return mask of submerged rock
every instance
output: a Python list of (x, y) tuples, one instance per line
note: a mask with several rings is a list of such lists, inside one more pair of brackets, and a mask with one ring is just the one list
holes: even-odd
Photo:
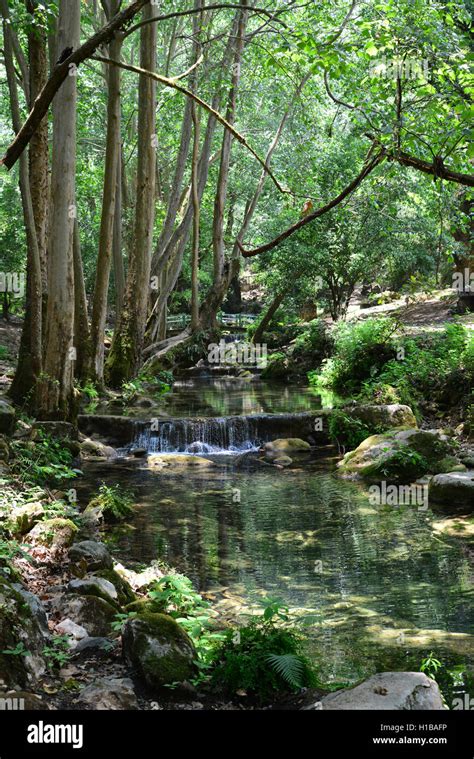
[(149, 468), (164, 468), (179, 469), (191, 467), (200, 468), (214, 467), (215, 463), (205, 458), (195, 455), (190, 455), (175, 453), (170, 454), (152, 454), (148, 456), (147, 463)]
[(449, 507), (454, 511), (461, 511), (474, 512), (474, 470), (437, 474), (431, 480), (429, 486), (429, 499), (434, 502), (438, 503), (442, 503)]
[(420, 672), (386, 672), (374, 675), (356, 687), (335, 692), (323, 697), (321, 702), (323, 710), (438, 710), (445, 709), (440, 691), (436, 682)]
[(117, 452), (113, 447), (106, 445), (100, 441), (96, 441), (86, 438), (80, 445), (81, 454), (87, 458), (90, 457), (96, 457), (106, 459), (117, 457)]
[(265, 443), (264, 447), (266, 454), (281, 454), (294, 453), (304, 451), (308, 451), (312, 448), (309, 443), (299, 438), (281, 438)]
[(84, 562), (89, 570), (111, 569), (113, 566), (113, 560), (106, 546), (102, 543), (90, 540), (85, 540), (80, 542), (73, 544), (69, 551), (69, 558), (74, 562)]
[(194, 646), (190, 638), (173, 618), (164, 614), (156, 613), (147, 613), (126, 621), (122, 635), (122, 642), (124, 655), (129, 664), (135, 668), (138, 674), (150, 688), (159, 688), (165, 685), (190, 679), (196, 674), (196, 667), (194, 663), (196, 656)]

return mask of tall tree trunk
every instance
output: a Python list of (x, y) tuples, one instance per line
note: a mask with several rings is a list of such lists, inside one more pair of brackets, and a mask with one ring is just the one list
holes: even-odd
[[(120, 118), (121, 114), (120, 99), (120, 69), (116, 66), (110, 66), (108, 72), (107, 130), (106, 143), (104, 183), (98, 254), (91, 323), (91, 353), (88, 374), (99, 386), (103, 386), (104, 358), (104, 341), (108, 294), (112, 257), (116, 203), (116, 193), (120, 151)], [(122, 43), (119, 36), (115, 36), (109, 47), (109, 58), (119, 61)], [(121, 0), (111, 0), (109, 7), (109, 20), (118, 12)]]
[(113, 254), (113, 266), (116, 303), (116, 322), (118, 319), (122, 308), (124, 295), (125, 283), (125, 276), (124, 265), (122, 255), (122, 157), (122, 147), (120, 147), (118, 167), (117, 168), (117, 181), (115, 203), (113, 238), (112, 250)]
[[(192, 101), (193, 145), (191, 172), (191, 190), (193, 209), (193, 234), (191, 260), (191, 330), (196, 331), (199, 326), (199, 259), (200, 237), (200, 203), (198, 182), (200, 130), (200, 114), (194, 101)], [(201, 47), (199, 40), (202, 21), (202, 14), (193, 16), (193, 34), (196, 46), (195, 53), (197, 58)], [(193, 73), (191, 87), (193, 92), (197, 93), (198, 75), (196, 68)], [(195, 9), (201, 8), (201, 0), (195, 0)]]
[[(43, 322), (46, 314), (48, 285), (47, 250), (49, 207), (49, 158), (48, 135), (48, 118), (45, 116), (32, 137), (29, 148), (29, 165), (31, 194), (41, 266), (43, 318)], [(48, 53), (46, 32), (38, 25), (28, 29), (28, 43), (30, 74), (29, 108), (32, 109), (36, 98), (48, 79)], [(38, 0), (26, 0), (27, 11), (33, 15), (37, 12)]]
[[(19, 180), (27, 242), (27, 271), (26, 308), (17, 369), (9, 392), (14, 401), (21, 403), (27, 402), (30, 407), (35, 406), (32, 395), (36, 381), (42, 370), (42, 311), (41, 262), (31, 192), (28, 158), (24, 152), (20, 157)], [(12, 35), (8, 21), (8, 12), (2, 6), (4, 41), (4, 54), (10, 100), (13, 130), (18, 133), (22, 122), (19, 103), (13, 55)]]
[[(167, 300), (175, 285), (181, 269), (185, 250), (191, 230), (193, 215), (193, 202), (188, 202), (183, 219), (177, 228), (173, 230), (176, 214), (172, 215), (172, 222), (169, 235), (165, 238), (163, 232), (158, 243), (155, 253), (152, 266), (152, 273), (160, 277), (160, 286), (159, 295), (155, 302), (150, 320), (150, 339), (153, 344), (160, 332), (159, 327), (166, 320), (162, 317), (166, 309)], [(199, 171), (198, 190), (200, 203), (206, 185), (211, 158), (212, 144), (217, 122), (213, 116), (209, 116), (207, 124), (199, 161)], [(220, 71), (225, 72), (231, 64), (235, 37), (238, 25), (239, 12), (237, 12), (230, 30), (228, 39), (221, 62)], [(212, 109), (220, 110), (223, 94), (223, 88), (219, 85), (212, 99)], [(182, 202), (182, 193), (178, 193), (177, 210)], [(181, 144), (183, 146), (183, 131)], [(190, 200), (190, 193), (186, 193)], [(190, 109), (187, 114), (192, 114)]]
[[(106, 367), (107, 379), (111, 385), (117, 387), (135, 375), (140, 367), (146, 325), (148, 298), (150, 290), (150, 275), (155, 202), (155, 138), (156, 84), (150, 77), (140, 76), (139, 84), (138, 145), (137, 174), (137, 199), (135, 213), (134, 239), (129, 262), (126, 289), (122, 311), (117, 325)], [(140, 66), (149, 71), (155, 71), (157, 39), (156, 23), (148, 23), (141, 28), (140, 47)], [(154, 6), (148, 4), (143, 11), (143, 20), (149, 19), (156, 15)]]
[[(75, 193), (76, 145), (76, 77), (72, 69), (56, 94), (53, 105), (53, 141), (51, 187), (51, 210), (48, 252), (49, 285), (43, 373), (38, 390), (39, 418), (52, 419), (71, 419), (74, 415), (74, 390), (73, 386), (75, 351), (73, 344), (74, 324), (74, 279), (73, 246), (74, 219), (76, 215)], [(60, 0), (58, 20), (58, 49), (69, 47), (78, 48), (80, 32), (80, 0)]]
[(87, 304), (87, 299), (84, 278), (81, 252), (79, 224), (77, 218), (74, 221), (73, 244), (74, 280), (74, 294), (75, 298), (74, 311), (74, 344), (77, 354), (75, 368), (76, 379), (83, 380), (87, 379), (88, 371), (88, 363), (90, 352), (90, 334)]
[[(229, 130), (224, 130), (221, 152), (218, 181), (214, 204), (213, 223), (213, 283), (200, 316), (201, 323), (204, 328), (216, 326), (217, 311), (225, 296), (229, 281), (226, 270), (224, 231), (224, 215), (229, 177), (230, 161), (233, 137)], [(237, 38), (235, 42), (231, 87), (229, 93), (226, 114), (226, 119), (230, 124), (234, 124), (241, 68), (242, 54), (244, 46), (244, 39), (248, 13), (245, 8), (248, 0), (241, 0), (242, 10), (240, 11)]]

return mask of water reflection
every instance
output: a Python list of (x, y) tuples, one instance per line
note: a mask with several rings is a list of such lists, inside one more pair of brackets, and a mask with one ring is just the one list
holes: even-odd
[(472, 588), (468, 560), (460, 548), (435, 536), (432, 529), (433, 514), (410, 507), (372, 507), (361, 487), (335, 478), (321, 461), (308, 469), (240, 471), (228, 467), (209, 469), (204, 474), (186, 471), (185, 476), (130, 469), (126, 475), (119, 469), (108, 473), (108, 481), (115, 480), (135, 491), (138, 504), (132, 523), (113, 532), (114, 550), (124, 561), (149, 562), (159, 557), (187, 574), (201, 591), (210, 592), (224, 613), (236, 616), (247, 606), (267, 595), (282, 598), (293, 608), (314, 610), (319, 621), (311, 630), (311, 646), (326, 680), (353, 680), (377, 669), (393, 667), (413, 651), (425, 653), (430, 645), (447, 656), (474, 656)]

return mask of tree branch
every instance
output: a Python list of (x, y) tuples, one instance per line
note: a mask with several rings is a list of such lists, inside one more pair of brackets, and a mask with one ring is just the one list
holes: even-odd
[(125, 10), (118, 14), (109, 22), (62, 62), (56, 65), (44, 87), (39, 94), (30, 113), (22, 127), (8, 148), (1, 161), (8, 169), (12, 168), (27, 145), (46, 113), (56, 93), (70, 72), (71, 63), (77, 65), (91, 57), (97, 48), (111, 41), (115, 33), (125, 28), (143, 7), (148, 4), (149, 0), (134, 0)]
[(260, 246), (251, 250), (245, 250), (239, 241), (237, 241), (242, 254), (245, 258), (254, 256), (258, 254), (266, 252), (276, 247), (282, 242), (305, 226), (307, 224), (324, 215), (338, 205), (347, 197), (353, 193), (363, 181), (385, 158), (385, 151), (380, 147), (374, 155), (375, 144), (373, 144), (366, 158), (363, 169), (347, 187), (337, 196), (328, 203), (307, 216), (301, 219), (275, 238), (270, 242)]
[[(177, 11), (166, 14), (142, 21), (136, 24), (127, 31), (124, 36), (125, 37), (144, 26), (145, 24), (153, 22), (169, 20), (174, 18), (186, 16), (211, 10), (228, 9), (241, 9), (239, 4), (228, 3), (226, 4), (214, 4), (203, 6), (199, 11), (194, 8), (182, 11)], [(247, 6), (247, 9), (252, 12), (263, 15), (271, 19), (275, 19), (275, 14), (273, 14), (267, 10), (262, 8), (252, 7)], [(278, 22), (285, 26), (287, 26), (282, 22)]]
[(282, 186), (266, 163), (249, 144), (243, 135), (239, 132), (217, 111), (210, 105), (194, 93), (178, 83), (177, 78), (171, 78), (145, 70), (139, 67), (109, 59), (101, 56), (93, 56), (93, 60), (99, 61), (111, 65), (119, 66), (120, 68), (152, 78), (164, 85), (172, 88), (180, 92), (190, 98), (197, 103), (207, 111), (233, 135), (235, 139), (243, 145), (253, 156), (263, 168), (272, 180), (277, 188), (280, 192), (290, 194), (290, 190)]

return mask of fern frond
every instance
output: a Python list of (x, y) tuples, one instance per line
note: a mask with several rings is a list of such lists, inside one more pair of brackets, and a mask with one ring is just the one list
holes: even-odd
[(294, 654), (282, 654), (284, 655), (269, 654), (266, 660), (270, 665), (282, 678), (289, 685), (294, 688), (301, 688), (303, 685), (303, 679), (305, 667), (301, 658)]

